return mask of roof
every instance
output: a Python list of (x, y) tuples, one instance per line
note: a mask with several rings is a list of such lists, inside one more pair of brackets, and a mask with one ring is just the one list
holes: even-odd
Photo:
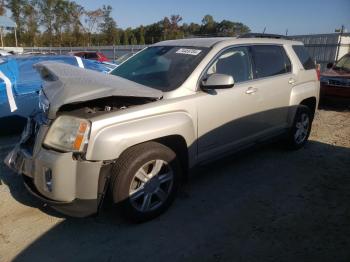
[(205, 47), (209, 48), (219, 43), (230, 45), (237, 44), (252, 44), (257, 43), (262, 44), (266, 43), (267, 44), (301, 44), (301, 42), (294, 41), (290, 40), (273, 38), (246, 38), (226, 37), (214, 37), (210, 38), (194, 38), (184, 39), (170, 40), (159, 42), (152, 46), (172, 46)]
[(6, 16), (0, 16), (0, 27), (7, 28), (14, 28), (16, 27), (16, 23), (13, 20)]
[(208, 48), (213, 46), (219, 42), (221, 42), (225, 40), (235, 39), (237, 38), (229, 37), (212, 37), (210, 38), (191, 38), (185, 39), (169, 40), (156, 43), (154, 46), (183, 46), (202, 47), (206, 47)]

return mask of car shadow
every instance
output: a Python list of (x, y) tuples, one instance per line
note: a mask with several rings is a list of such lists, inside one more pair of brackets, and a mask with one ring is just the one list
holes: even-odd
[[(350, 181), (349, 177), (350, 165), (350, 149), (317, 142), (311, 141), (300, 151), (286, 151), (278, 144), (260, 147), (230, 156), (193, 170), (188, 182), (179, 193), (179, 197), (169, 211), (158, 218), (143, 224), (131, 224), (121, 219), (115, 209), (105, 206), (98, 217), (79, 219), (67, 218), (49, 230), (24, 249), (13, 261), (199, 261), (344, 261), (350, 256), (350, 251), (346, 248), (350, 240), (350, 214), (348, 210)], [(19, 178), (10, 178), (6, 176), (1, 178), (11, 188), (11, 192), (19, 202), (38, 207), (36, 202), (25, 193), (17, 193), (22, 190)]]

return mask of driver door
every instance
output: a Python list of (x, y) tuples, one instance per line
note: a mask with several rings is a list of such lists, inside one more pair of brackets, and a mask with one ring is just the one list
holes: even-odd
[(222, 52), (215, 61), (210, 64), (203, 79), (205, 79), (211, 75), (216, 73), (230, 75), (234, 78), (235, 84), (233, 88), (209, 90), (200, 92), (197, 100), (198, 116), (198, 160), (201, 161), (229, 150), (233, 147), (242, 144), (249, 143), (258, 132), (260, 123), (258, 104), (260, 99), (257, 93), (254, 92), (252, 65), (249, 47), (240, 46), (230, 48)]

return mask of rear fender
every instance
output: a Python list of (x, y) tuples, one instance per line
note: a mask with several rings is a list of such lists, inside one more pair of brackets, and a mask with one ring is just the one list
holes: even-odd
[(305, 99), (313, 97), (316, 98), (316, 109), (318, 106), (320, 88), (320, 84), (319, 81), (311, 80), (313, 81), (310, 81), (295, 85), (292, 90), (290, 98), (290, 108), (289, 112), (288, 121), (290, 125), (293, 123), (296, 111), (298, 107), (301, 103)]

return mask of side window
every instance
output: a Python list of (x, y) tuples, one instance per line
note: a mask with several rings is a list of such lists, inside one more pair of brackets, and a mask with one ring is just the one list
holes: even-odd
[(254, 70), (255, 78), (260, 78), (278, 75), (291, 72), (291, 63), (283, 47), (282, 46), (264, 45), (258, 45), (252, 47), (252, 51), (254, 64)]
[(235, 83), (246, 81), (252, 79), (252, 69), (249, 50), (247, 47), (235, 47), (228, 50), (221, 54), (219, 58), (210, 66), (206, 73), (207, 77), (214, 73), (230, 75), (234, 78)]
[(315, 69), (315, 65), (314, 61), (313, 61), (305, 47), (302, 45), (295, 45), (294, 44), (293, 49), (298, 57), (303, 66), (305, 70), (314, 69)]

